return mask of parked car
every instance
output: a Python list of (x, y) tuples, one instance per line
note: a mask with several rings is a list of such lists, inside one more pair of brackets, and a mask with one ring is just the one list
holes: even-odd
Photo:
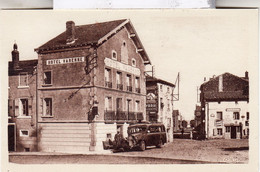
[(146, 150), (146, 146), (153, 146), (160, 147), (164, 144), (166, 143), (166, 132), (165, 127), (163, 124), (157, 123), (153, 123), (145, 124), (147, 123), (143, 123), (139, 124), (134, 124), (129, 126), (128, 129), (128, 138), (127, 138), (130, 149), (137, 148), (138, 148), (142, 151)]

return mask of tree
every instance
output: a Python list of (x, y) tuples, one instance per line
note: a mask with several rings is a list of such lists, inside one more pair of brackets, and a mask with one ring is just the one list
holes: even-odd
[(183, 128), (187, 128), (188, 122), (184, 120), (182, 122), (182, 126)]
[(194, 120), (190, 120), (190, 127), (194, 128), (195, 126), (196, 128), (196, 121)]

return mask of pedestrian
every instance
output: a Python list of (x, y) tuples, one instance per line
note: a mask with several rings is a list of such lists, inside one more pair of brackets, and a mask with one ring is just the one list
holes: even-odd
[(190, 133), (190, 139), (193, 139), (193, 134), (191, 130)]
[(182, 138), (184, 138), (184, 129), (183, 127), (181, 131), (182, 134)]

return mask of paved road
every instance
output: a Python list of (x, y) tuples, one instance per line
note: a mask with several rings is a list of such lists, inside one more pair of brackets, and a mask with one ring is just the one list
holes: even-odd
[(210, 162), (198, 161), (187, 160), (169, 159), (162, 158), (144, 157), (129, 156), (113, 155), (10, 155), (9, 158), (9, 162), (21, 164), (201, 164), (208, 163)]
[(99, 155), (93, 154), (69, 154), (47, 153), (34, 153), (30, 152), (18, 153), (14, 153), (10, 154), (9, 159), (10, 162), (22, 164), (91, 164), (185, 164), (218, 163), (248, 163), (249, 158), (248, 155), (248, 148), (249, 150), (248, 140), (240, 139), (242, 140), (225, 140), (223, 139), (202, 141), (190, 140), (179, 139), (175, 139), (172, 143), (168, 143), (161, 148), (151, 147), (144, 151), (119, 152), (117, 153), (107, 153)]

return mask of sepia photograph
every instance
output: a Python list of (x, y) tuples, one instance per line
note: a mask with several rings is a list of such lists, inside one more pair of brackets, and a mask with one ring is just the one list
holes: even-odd
[(125, 164), (130, 169), (137, 166), (146, 170), (154, 166), (158, 169), (173, 170), (178, 164), (187, 164), (191, 166), (178, 166), (179, 170), (188, 171), (190, 167), (197, 171), (203, 167), (216, 167), (216, 169), (228, 169), (236, 171), (247, 171), (251, 166), (253, 171), (257, 169), (258, 157), (258, 70), (258, 9), (225, 9), (211, 10), (99, 10), (19, 11), (0, 11), (1, 20), (1, 105), (2, 109), (1, 132), (1, 148), (6, 171), (15, 171), (25, 164), (33, 172), (39, 165), (47, 170), (51, 165), (104, 165), (114, 165), (123, 169)]

